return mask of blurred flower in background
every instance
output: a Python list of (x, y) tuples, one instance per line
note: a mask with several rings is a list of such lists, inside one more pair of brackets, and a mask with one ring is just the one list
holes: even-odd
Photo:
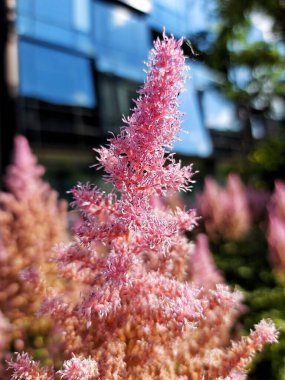
[(269, 221), (268, 234), (270, 258), (272, 264), (274, 269), (278, 274), (283, 281), (285, 280), (285, 183), (279, 180), (275, 184), (275, 190), (270, 203), (269, 208)]
[[(67, 235), (66, 219), (67, 215), (67, 203), (63, 200), (58, 200), (58, 195), (42, 178), (45, 169), (37, 163), (36, 157), (32, 154), (27, 139), (19, 135), (15, 139), (15, 147), (12, 165), (8, 167), (5, 181), (8, 192), (0, 192), (0, 300), (1, 360), (9, 358), (9, 351), (26, 350), (33, 353), (37, 357), (47, 361), (53, 355), (60, 357), (61, 343), (58, 335), (51, 336), (53, 325), (52, 320), (47, 318), (39, 318), (36, 314), (43, 300), (42, 287), (51, 285), (62, 288), (65, 284), (55, 277), (55, 266), (50, 261), (54, 245), (66, 239)], [(1, 379), (7, 378), (7, 373), (4, 369), (1, 373)]]
[(249, 231), (251, 224), (251, 217), (247, 198), (246, 189), (243, 184), (238, 175), (234, 174), (230, 174), (227, 179), (226, 185), (222, 187), (212, 178), (205, 178), (205, 184), (204, 191), (197, 196), (197, 203), (198, 213), (202, 215), (206, 230), (209, 235), (214, 239), (217, 234), (226, 238), (235, 240), (242, 239)]

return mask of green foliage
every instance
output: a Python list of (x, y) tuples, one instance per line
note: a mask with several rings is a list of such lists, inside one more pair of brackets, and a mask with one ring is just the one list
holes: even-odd
[(249, 158), (251, 162), (259, 167), (260, 171), (262, 170), (266, 173), (274, 172), (277, 178), (284, 178), (285, 149), (285, 136), (281, 136), (278, 138), (271, 137), (257, 145), (255, 149), (250, 153)]
[(262, 189), (273, 190), (275, 181), (277, 179), (281, 179), (285, 180), (285, 173), (284, 169), (285, 165), (285, 134), (281, 132), (280, 136), (275, 137), (271, 136), (259, 142), (247, 156), (243, 157), (237, 157), (219, 162), (216, 167), (216, 178), (222, 179), (227, 177), (229, 173), (234, 172), (238, 173), (245, 179), (247, 183), (258, 189)]

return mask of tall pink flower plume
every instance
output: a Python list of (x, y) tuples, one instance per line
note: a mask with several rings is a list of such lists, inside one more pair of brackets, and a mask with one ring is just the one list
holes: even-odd
[(279, 180), (278, 179), (275, 183), (275, 190), (272, 199), (272, 206), (275, 207), (275, 211), (284, 221), (285, 219), (285, 184), (283, 181)]
[(54, 380), (54, 374), (52, 370), (47, 370), (41, 367), (39, 363), (31, 359), (27, 353), (20, 354), (18, 353), (15, 361), (10, 361), (8, 369), (12, 370), (13, 372), (11, 380)]
[(47, 190), (47, 185), (41, 179), (45, 171), (44, 167), (37, 164), (37, 159), (32, 153), (30, 148), (28, 142), (24, 136), (19, 135), (15, 138), (14, 143), (14, 152), (13, 161), (11, 165), (7, 167), (7, 173), (5, 178), (5, 182), (8, 190), (12, 193), (19, 199), (23, 199), (27, 197), (32, 198), (34, 193), (38, 193), (40, 187), (43, 191)]
[(250, 186), (249, 185), (246, 189), (246, 196), (248, 201), (251, 217), (254, 223), (258, 223), (261, 221), (266, 219), (267, 214), (267, 210), (268, 204), (270, 200), (271, 194), (268, 190), (262, 189), (257, 189)]
[(138, 92), (140, 96), (135, 102), (135, 107), (132, 115), (124, 120), (126, 125), (118, 136), (110, 139), (109, 149), (103, 148), (98, 150), (100, 163), (108, 173), (107, 180), (114, 184), (117, 189), (128, 194), (128, 199), (132, 198), (137, 199), (139, 195), (143, 197), (163, 193), (167, 190), (187, 190), (191, 181), (192, 174), (191, 166), (182, 168), (180, 163), (175, 163), (172, 154), (166, 154), (165, 147), (171, 147), (176, 135), (180, 130), (181, 114), (178, 110), (178, 95), (182, 91), (187, 68), (181, 47), (182, 39), (177, 41), (173, 38), (168, 39), (165, 35), (163, 41), (157, 40), (147, 65), (149, 69), (146, 82)]
[(197, 198), (198, 211), (203, 217), (207, 232), (211, 237), (222, 236), (231, 239), (237, 240), (243, 238), (249, 230), (251, 225), (251, 218), (246, 189), (238, 175), (232, 173), (228, 177), (226, 186), (222, 187), (213, 179), (208, 177), (205, 181), (205, 185), (203, 193), (199, 194)]
[[(224, 378), (228, 375), (230, 368), (234, 368), (237, 371), (241, 372), (245, 371), (252, 358), (255, 353), (262, 350), (267, 343), (276, 343), (279, 335), (274, 324), (271, 321), (263, 320), (255, 325), (255, 330), (252, 331), (248, 337), (242, 337), (238, 342), (232, 342), (231, 347), (224, 352), (220, 350), (213, 351), (209, 372), (210, 376), (204, 379), (214, 379), (220, 376)], [(220, 365), (220, 361), (222, 361), (222, 368)]]
[(279, 180), (275, 184), (275, 190), (273, 194), (268, 207), (269, 219), (268, 231), (269, 253), (270, 260), (274, 269), (278, 274), (281, 278), (285, 279), (284, 273), (285, 267), (285, 183)]
[[(170, 215), (161, 211), (159, 215), (153, 208), (149, 198), (158, 195), (163, 195), (169, 190), (190, 190), (193, 174), (191, 166), (182, 167), (180, 162), (176, 163), (172, 154), (166, 152), (166, 147), (170, 148), (176, 135), (180, 131), (181, 114), (178, 110), (178, 95), (182, 90), (187, 68), (185, 64), (185, 58), (181, 49), (182, 39), (178, 41), (164, 36), (163, 41), (157, 40), (147, 65), (149, 69), (146, 82), (138, 92), (140, 96), (135, 102), (135, 107), (132, 115), (124, 120), (126, 125), (118, 136), (110, 139), (109, 147), (98, 149), (100, 165), (104, 168), (107, 174), (106, 180), (122, 193), (120, 200), (116, 200), (114, 205), (116, 209), (115, 214), (110, 215), (108, 224), (100, 227), (83, 226), (81, 233), (87, 240), (90, 235), (91, 240), (96, 236), (106, 239), (111, 224), (112, 234), (125, 234), (132, 238), (132, 233), (140, 231), (139, 240), (149, 246), (163, 245), (167, 250), (181, 228), (179, 213)], [(191, 212), (183, 215), (184, 221), (188, 220), (187, 229), (191, 230), (195, 223), (195, 215)], [(83, 202), (77, 197), (76, 202), (81, 206)]]
[(190, 267), (191, 279), (196, 285), (208, 288), (214, 288), (218, 284), (224, 283), (224, 280), (221, 274), (218, 270), (215, 264), (211, 253), (209, 249), (209, 245), (207, 235), (203, 234), (199, 234), (196, 239), (196, 243), (191, 258)]
[(80, 358), (73, 356), (72, 358), (66, 361), (63, 366), (63, 370), (58, 371), (58, 373), (62, 379), (69, 380), (79, 380), (77, 379), (86, 380), (94, 380), (99, 379), (99, 374), (98, 369), (97, 362), (89, 357), (90, 358)]
[(273, 214), (269, 214), (269, 232), (268, 234), (270, 259), (273, 266), (278, 272), (283, 272), (285, 268), (285, 221)]
[(11, 327), (11, 326), (8, 320), (3, 314), (0, 309), (0, 374), (3, 370), (1, 363), (1, 362), (5, 356), (5, 354), (7, 350), (9, 342), (9, 338)]
[[(11, 327), (5, 337), (7, 343), (0, 354), (3, 358), (7, 355), (9, 349), (16, 350), (26, 349), (33, 351), (34, 341), (39, 337), (46, 337), (51, 333), (52, 321), (45, 318), (39, 318), (34, 315), (43, 301), (45, 295), (41, 293), (42, 283), (63, 286), (62, 281), (55, 276), (56, 266), (49, 262), (53, 246), (66, 238), (66, 202), (58, 200), (58, 195), (42, 178), (44, 171), (43, 167), (38, 165), (36, 157), (32, 153), (27, 140), (22, 136), (16, 136), (15, 145), (12, 164), (8, 167), (4, 180), (8, 191), (0, 193), (0, 309), (9, 322)], [(0, 378), (4, 380), (8, 378), (7, 372), (0, 369)]]

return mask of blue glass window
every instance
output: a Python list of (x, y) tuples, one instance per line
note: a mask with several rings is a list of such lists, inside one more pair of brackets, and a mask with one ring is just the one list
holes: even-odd
[(112, 73), (125, 78), (140, 81), (144, 80), (143, 63), (147, 57), (149, 49), (151, 45), (151, 39), (144, 16), (139, 16), (124, 6), (103, 3), (95, 0), (93, 9), (94, 25), (94, 38), (96, 49), (97, 66), (100, 71)]
[(188, 1), (184, 0), (157, 0), (153, 2), (153, 8), (149, 17), (148, 22), (151, 27), (155, 29), (159, 32), (162, 32), (164, 26), (168, 34), (172, 33), (178, 36), (187, 35), (187, 29), (189, 29), (187, 21), (187, 15), (191, 11), (189, 10)]
[(91, 31), (91, 0), (18, 0), (17, 7), (17, 31), (20, 36), (25, 36), (68, 48), (90, 56), (94, 55), (94, 47), (92, 46)]
[(197, 93), (194, 88), (193, 83), (189, 78), (186, 83), (186, 90), (180, 96), (181, 111), (184, 113), (181, 133), (178, 137), (180, 141), (175, 142), (173, 149), (173, 151), (181, 154), (205, 157), (209, 156), (213, 151), (212, 143), (209, 132), (205, 127), (203, 123), (202, 116), (200, 112), (199, 102)]
[(94, 106), (96, 101), (94, 92), (90, 61), (88, 59), (61, 51), (37, 45), (32, 43), (21, 41), (19, 49), (20, 55), (20, 93), (22, 96), (35, 97), (53, 103), (77, 106), (89, 107), (90, 108)]
[(191, 65), (190, 75), (192, 76), (192, 84), (197, 92), (198, 90), (201, 95), (201, 104), (203, 115), (203, 124), (208, 128), (224, 130), (237, 130), (240, 126), (236, 114), (236, 110), (234, 104), (228, 100), (218, 91), (215, 88), (219, 80), (219, 78), (216, 73), (205, 66), (205, 65), (198, 62), (192, 62)]
[(17, 6), (17, 13), (21, 15), (28, 16), (32, 17), (34, 9), (34, 0), (19, 0), (16, 2)]
[(240, 126), (236, 114), (236, 110), (234, 104), (228, 100), (223, 96), (217, 90), (209, 88), (204, 92), (202, 101), (205, 120), (204, 120), (206, 127), (215, 129), (220, 130), (238, 130)]
[(91, 31), (91, 11), (90, 0), (73, 0), (73, 24), (76, 30), (81, 31), (79, 32), (87, 33)]
[(72, 2), (69, 0), (35, 0), (35, 19), (45, 22), (49, 24), (54, 24), (68, 29), (71, 25), (72, 15)]
[(207, 30), (208, 31), (212, 30), (214, 24), (217, 20), (216, 12), (215, 11), (216, 3), (217, 2), (212, 1), (188, 0), (187, 5), (186, 13), (187, 29), (187, 33), (194, 34), (198, 32)]

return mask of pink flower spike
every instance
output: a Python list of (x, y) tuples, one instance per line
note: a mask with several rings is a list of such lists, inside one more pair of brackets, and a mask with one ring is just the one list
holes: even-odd
[(209, 245), (207, 236), (203, 234), (199, 234), (197, 237), (196, 243), (193, 254), (191, 258), (191, 264), (190, 268), (191, 278), (192, 281), (199, 286), (202, 286), (206, 288), (214, 288), (216, 284), (224, 283), (224, 279), (218, 270), (215, 264), (211, 253), (209, 249)]
[(44, 369), (40, 367), (39, 363), (31, 359), (27, 353), (17, 353), (16, 359), (8, 362), (8, 368), (12, 370), (13, 374), (10, 380), (54, 380), (53, 371)]
[(24, 136), (19, 135), (15, 139), (15, 146), (13, 159), (13, 163), (7, 169), (7, 173), (5, 179), (5, 183), (9, 191), (13, 193), (18, 199), (20, 199), (28, 197), (32, 197), (34, 192), (38, 193), (40, 188), (44, 186), (45, 190), (47, 185), (41, 180), (41, 178), (45, 171), (43, 166), (37, 164), (37, 159), (33, 154), (30, 148), (29, 144), (27, 140)]
[(99, 379), (99, 375), (97, 362), (90, 357), (88, 358), (81, 358), (74, 356), (72, 358), (64, 362), (63, 366), (63, 370), (58, 371), (57, 374), (60, 375), (61, 379), (72, 380), (94, 380)]
[(272, 265), (277, 275), (282, 279), (284, 275), (285, 261), (285, 183), (279, 180), (275, 184), (275, 190), (271, 198), (268, 208), (269, 217), (268, 232), (269, 253), (269, 257)]
[(271, 320), (261, 320), (259, 323), (254, 326), (256, 330), (251, 333), (251, 337), (258, 342), (262, 346), (268, 343), (274, 343), (278, 342), (278, 339), (279, 333), (274, 324)]
[(152, 195), (169, 189), (176, 190), (184, 190), (188, 189), (193, 174), (191, 166), (182, 168), (180, 163), (175, 163), (172, 155), (166, 154), (165, 147), (171, 147), (176, 135), (180, 131), (181, 115), (178, 109), (178, 95), (183, 89), (183, 83), (186, 77), (187, 68), (181, 47), (182, 40), (177, 41), (172, 37), (163, 36), (163, 41), (157, 40), (150, 55), (150, 59), (147, 65), (149, 69), (146, 82), (138, 92), (140, 96), (135, 102), (136, 105), (131, 116), (124, 120), (126, 125), (118, 136), (110, 139), (109, 149), (104, 148), (98, 149), (100, 166), (104, 167), (107, 173), (107, 180), (112, 183), (118, 190), (127, 191), (131, 194), (139, 193)]

